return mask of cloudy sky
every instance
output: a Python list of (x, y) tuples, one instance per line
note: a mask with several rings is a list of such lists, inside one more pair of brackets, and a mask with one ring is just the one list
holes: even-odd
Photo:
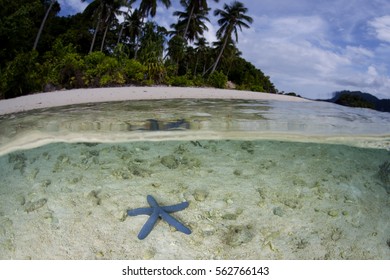
[[(243, 57), (251, 62), (269, 76), (279, 91), (295, 92), (305, 97), (314, 98), (327, 98), (331, 96), (332, 92), (345, 89), (365, 91), (373, 94), (380, 98), (390, 98), (390, 0), (328, 0), (324, 1), (304, 0), (240, 0), (248, 9), (248, 13), (254, 20), (250, 29), (244, 30), (239, 36), (238, 48), (242, 51)], [(164, 9), (159, 9), (156, 20), (159, 24), (169, 26), (175, 19), (172, 15), (173, 11), (180, 9), (179, 0), (171, 0), (173, 7), (168, 10)], [(86, 5), (79, 0), (59, 0), (62, 8), (61, 15), (71, 14), (82, 11)], [(209, 27), (209, 32), (206, 36), (209, 41), (215, 40), (215, 32), (218, 28), (216, 21), (210, 12), (211, 23)], [(231, 3), (232, 1), (220, 0), (218, 4), (212, 1), (208, 1), (211, 8), (222, 8), (224, 3)]]

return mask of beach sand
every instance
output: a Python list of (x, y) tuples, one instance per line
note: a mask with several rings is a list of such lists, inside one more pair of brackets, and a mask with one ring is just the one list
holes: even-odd
[(204, 98), (223, 99), (248, 99), (271, 100), (298, 101), (303, 102), (308, 100), (301, 98), (290, 96), (265, 93), (233, 90), (226, 90), (211, 88), (194, 88), (172, 87), (118, 87), (114, 88), (78, 89), (72, 90), (51, 92), (34, 94), (7, 100), (0, 100), (0, 115), (29, 110), (43, 108), (95, 102), (102, 102), (132, 100), (168, 99), (177, 98), (191, 98), (200, 99)]
[[(389, 237), (390, 227), (390, 198), (386, 174), (380, 174), (380, 168), (389, 158), (389, 152), (383, 149), (360, 148), (343, 145), (272, 140), (208, 139), (185, 139), (162, 141), (142, 137), (121, 143), (99, 143), (98, 133), (85, 143), (79, 132), (75, 143), (56, 142), (54, 138), (34, 148), (14, 151), (0, 156), (0, 259), (390, 259)], [(276, 98), (288, 101), (305, 101), (298, 98), (266, 94), (208, 89), (162, 88), (120, 88), (111, 89), (81, 90), (40, 94), (0, 102), (0, 111), (8, 113), (36, 108), (134, 98), (228, 98), (251, 99)], [(128, 217), (125, 210), (148, 206), (146, 195), (153, 195), (162, 206), (188, 201), (189, 207), (172, 215), (193, 230), (189, 236), (176, 231), (161, 219), (146, 239), (138, 240), (137, 235), (149, 216)], [(40, 121), (34, 118), (30, 124)]]

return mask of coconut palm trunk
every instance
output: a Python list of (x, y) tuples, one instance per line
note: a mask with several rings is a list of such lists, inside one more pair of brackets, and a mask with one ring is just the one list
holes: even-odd
[(229, 37), (230, 36), (226, 35), (224, 41), (223, 45), (215, 62), (212, 69), (210, 74), (212, 74), (216, 69), (222, 56), (227, 44)]
[(53, 6), (56, 1), (57, 0), (52, 0), (48, 9), (45, 14), (44, 18), (42, 22), (39, 30), (37, 35), (33, 46), (33, 50), (36, 50), (37, 46), (43, 30), (45, 24), (49, 14)]
[(110, 15), (108, 15), (106, 20), (105, 23), (106, 21), (106, 26), (103, 36), (100, 49), (101, 53), (103, 50), (105, 41), (108, 30), (110, 25), (110, 20), (109, 22)]
[(93, 37), (89, 52), (90, 53), (92, 53), (96, 39), (97, 34), (100, 26), (101, 17), (101, 13), (100, 13), (98, 18), (96, 26)]
[(183, 35), (183, 38), (185, 38), (187, 34), (190, 24), (192, 18), (194, 13), (195, 5), (192, 5), (192, 7), (190, 13), (189, 18), (186, 25)]
[(126, 15), (127, 17), (130, 13), (131, 15), (132, 4), (137, 0), (129, 0), (124, 2), (124, 6), (127, 6), (127, 11), (124, 15), (125, 17), (124, 22), (122, 22), (120, 31), (118, 37), (117, 44), (119, 44), (125, 27), (126, 23)]

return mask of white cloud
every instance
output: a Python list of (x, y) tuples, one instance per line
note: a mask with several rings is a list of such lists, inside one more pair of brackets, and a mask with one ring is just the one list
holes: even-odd
[(239, 44), (239, 48), (243, 50), (243, 55), (270, 76), (279, 90), (288, 91), (293, 91), (308, 96), (312, 95), (312, 91), (316, 86), (320, 87), (324, 87), (324, 83), (328, 81), (330, 76), (341, 66), (350, 65), (350, 59), (332, 50), (333, 44), (327, 40), (328, 28), (327, 23), (317, 16), (295, 16), (293, 17), (273, 18), (263, 17), (255, 19), (256, 26), (247, 31), (243, 32), (243, 38)]
[(366, 48), (364, 48), (360, 46), (356, 47), (357, 46), (347, 46), (345, 50), (346, 50), (346, 54), (348, 57), (361, 59), (366, 57), (371, 58), (375, 56), (374, 52)]
[(285, 17), (273, 19), (270, 20), (270, 27), (274, 33), (279, 35), (277, 36), (294, 37), (300, 37), (310, 35), (317, 35), (320, 33), (324, 32), (326, 28), (326, 24), (320, 17), (316, 16), (295, 16), (291, 17)]
[(209, 46), (211, 46), (213, 42), (217, 41), (216, 32), (219, 29), (216, 29), (214, 25), (208, 22), (206, 22), (206, 25), (208, 29), (208, 31), (204, 32), (204, 37), (209, 44)]
[(384, 16), (375, 18), (369, 22), (369, 26), (370, 26), (375, 29), (375, 33), (377, 38), (382, 41), (384, 41), (390, 43), (390, 15), (388, 15)]
[(67, 15), (77, 13), (84, 11), (85, 7), (90, 3), (86, 2), (81, 2), (81, 0), (58, 0), (59, 3), (61, 7), (61, 14)]

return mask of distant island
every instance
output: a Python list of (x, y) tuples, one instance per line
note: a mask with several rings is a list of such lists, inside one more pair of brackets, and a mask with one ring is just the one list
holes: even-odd
[(373, 109), (379, 111), (386, 112), (390, 112), (390, 99), (379, 99), (373, 95), (369, 93), (365, 93), (360, 91), (352, 91), (345, 90), (339, 91), (334, 93), (334, 96), (330, 99), (322, 99), (316, 101), (324, 101), (350, 107), (356, 107)]

